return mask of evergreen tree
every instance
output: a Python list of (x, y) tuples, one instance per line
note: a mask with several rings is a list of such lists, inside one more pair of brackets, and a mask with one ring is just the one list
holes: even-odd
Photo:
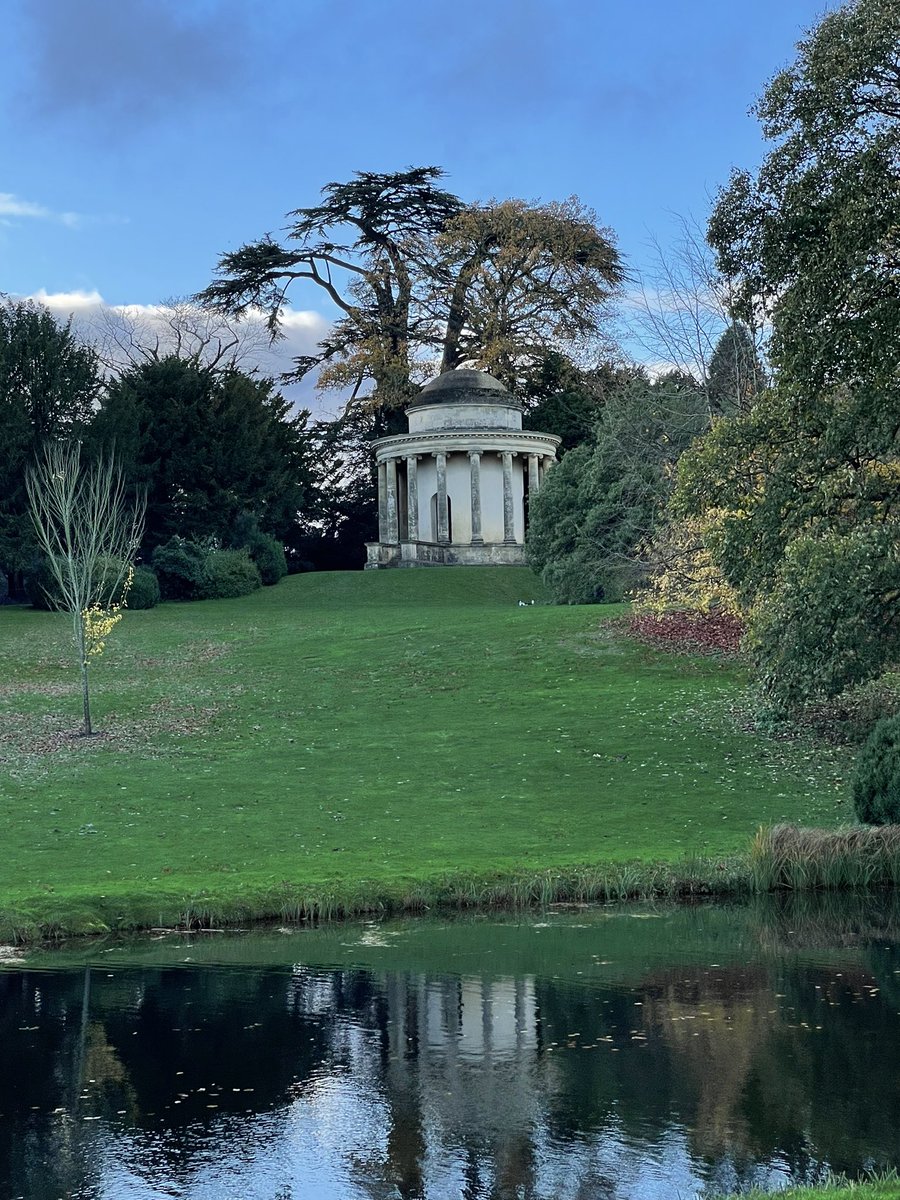
[(230, 541), (233, 527), (249, 514), (262, 532), (283, 541), (294, 532), (301, 509), (307, 504), (312, 480), (306, 412), (292, 417), (289, 404), (268, 380), (256, 380), (235, 369), (220, 373), (173, 356), (135, 366), (109, 385), (92, 429), (92, 441), (106, 448), (114, 445), (130, 486), (146, 491), (147, 510), (143, 549), (145, 555), (175, 535), (194, 540)]
[(800, 44), (796, 62), (771, 81), (757, 109), (771, 147), (756, 177), (738, 171), (718, 199), (708, 230), (723, 272), (738, 283), (739, 316), (771, 319), (774, 384), (749, 410), (717, 425), (683, 461), (679, 498), (683, 511), (700, 515), (714, 509), (722, 515), (711, 550), (749, 613), (758, 673), (773, 707), (786, 712), (822, 694), (833, 695), (886, 669), (900, 650), (900, 413), (900, 261), (896, 250), (900, 220), (900, 10), (892, 0), (856, 0), (827, 15)]
[(23, 575), (31, 565), (37, 550), (25, 487), (26, 472), (50, 441), (79, 436), (92, 416), (92, 404), (102, 384), (95, 352), (77, 340), (69, 323), (60, 325), (46, 308), (31, 302), (10, 302), (0, 306), (0, 571), (6, 579), (5, 589), (17, 594), (21, 591)]
[(713, 417), (726, 417), (749, 411), (765, 384), (765, 370), (749, 330), (743, 322), (733, 322), (720, 337), (710, 359), (707, 384), (710, 412)]
[(561, 438), (559, 453), (561, 457), (576, 446), (591, 440), (607, 396), (635, 372), (604, 363), (591, 370), (584, 370), (575, 365), (567, 356), (557, 350), (545, 355), (527, 375), (519, 393), (524, 405), (523, 428), (555, 434)]
[(236, 316), (253, 307), (266, 311), (271, 331), (277, 334), (288, 289), (300, 279), (322, 288), (341, 314), (316, 351), (295, 361), (297, 379), (315, 369), (319, 388), (333, 388), (376, 406), (401, 408), (416, 393), (416, 381), (437, 360), (442, 371), (467, 364), (493, 372), (514, 392), (544, 356), (560, 347), (602, 338), (608, 315), (608, 303), (623, 279), (623, 269), (611, 234), (578, 199), (540, 204), (511, 200), (469, 206), (437, 185), (444, 173), (434, 166), (384, 174), (359, 171), (349, 182), (327, 184), (321, 204), (292, 212), (287, 246), (266, 238), (221, 257), (216, 278), (197, 299)]
[(559, 602), (571, 603), (622, 600), (644, 576), (643, 548), (658, 527), (673, 485), (674, 469), (680, 455), (708, 425), (706, 397), (695, 381), (675, 374), (654, 382), (638, 376), (609, 395), (596, 427), (593, 441), (576, 447), (549, 473), (540, 492), (531, 502), (526, 543), (529, 560)]

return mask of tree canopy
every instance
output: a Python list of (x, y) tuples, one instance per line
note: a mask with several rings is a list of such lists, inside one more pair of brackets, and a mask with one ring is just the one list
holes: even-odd
[(268, 380), (256, 380), (237, 370), (218, 372), (172, 355), (160, 360), (149, 360), (130, 369), (109, 384), (92, 428), (92, 441), (106, 448), (114, 445), (128, 483), (146, 492), (147, 506), (143, 548), (145, 554), (174, 535), (196, 540), (217, 539), (227, 542), (237, 521), (248, 514), (262, 531), (283, 540), (292, 532), (312, 480), (305, 412), (292, 417), (289, 404)]
[(734, 320), (718, 339), (709, 361), (706, 384), (711, 417), (731, 416), (749, 411), (766, 384), (766, 373), (756, 345), (747, 327), (741, 322)]
[(610, 232), (598, 227), (596, 215), (573, 197), (564, 202), (533, 205), (514, 199), (463, 208), (449, 220), (438, 238), (434, 274), (437, 287), (432, 301), (443, 333), (440, 371), (469, 363), (496, 376), (514, 393), (526, 374), (551, 353), (596, 340), (604, 326), (608, 301), (624, 275)]
[(28, 568), (37, 548), (30, 517), (26, 489), (26, 470), (49, 442), (81, 433), (92, 417), (92, 406), (102, 384), (95, 352), (77, 340), (69, 323), (60, 325), (46, 308), (32, 302), (10, 302), (0, 305), (0, 572), (6, 574), (11, 591), (19, 590), (22, 572)]
[(540, 205), (511, 200), (470, 207), (437, 184), (444, 172), (433, 166), (386, 174), (359, 172), (351, 181), (326, 185), (321, 205), (294, 210), (284, 247), (269, 236), (222, 256), (215, 280), (198, 297), (235, 315), (261, 308), (276, 335), (289, 288), (300, 280), (321, 287), (340, 315), (315, 354), (295, 360), (296, 377), (318, 368), (320, 387), (341, 389), (352, 400), (368, 397), (375, 406), (400, 407), (440, 362), (442, 370), (466, 363), (493, 371), (512, 387), (551, 349), (565, 350), (574, 339), (598, 338), (603, 330), (607, 302), (624, 276), (610, 232), (598, 226), (594, 215), (576, 200)]
[(640, 375), (624, 382), (608, 396), (597, 423), (592, 441), (575, 447), (550, 471), (540, 492), (530, 502), (527, 547), (529, 560), (559, 601), (570, 603), (622, 600), (643, 577), (646, 546), (659, 525), (674, 482), (674, 469), (680, 455), (708, 425), (706, 397), (696, 381), (674, 374), (653, 382)]
[(736, 280), (740, 315), (770, 318), (774, 386), (747, 412), (719, 423), (683, 463), (678, 499), (688, 513), (718, 509), (723, 517), (710, 548), (751, 615), (754, 651), (767, 694), (782, 709), (821, 694), (833, 695), (882, 671), (900, 647), (900, 571), (896, 553), (900, 516), (900, 260), (900, 9), (888, 0), (858, 0), (824, 17), (800, 45), (796, 62), (772, 80), (757, 108), (771, 148), (756, 177), (738, 171), (719, 197), (709, 225), (721, 268)]
[(896, 365), (900, 358), (900, 243), (900, 194), (896, 185), (900, 163), (900, 10), (892, 0), (858, 0), (826, 15), (798, 47), (797, 61), (774, 77), (757, 106), (764, 136), (773, 145), (756, 176), (738, 170), (719, 196), (708, 229), (722, 271), (735, 281), (735, 298), (740, 314), (749, 319), (761, 309), (772, 321), (771, 357), (798, 402), (815, 405), (824, 392), (843, 384), (872, 390), (896, 387)]

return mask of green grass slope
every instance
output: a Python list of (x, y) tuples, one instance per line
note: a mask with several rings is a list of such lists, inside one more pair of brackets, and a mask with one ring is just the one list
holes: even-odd
[(0, 838), (0, 932), (168, 922), (188, 912), (217, 916), (295, 914), (317, 896), (345, 905), (428, 897), (439, 880), (481, 881), (499, 874), (568, 870), (577, 864), (674, 862), (688, 855), (721, 856), (742, 850), (760, 822), (787, 820), (829, 825), (841, 818), (843, 756), (769, 741), (741, 730), (728, 709), (744, 686), (740, 671), (716, 661), (661, 655), (611, 636), (604, 624), (615, 609), (547, 606), (538, 581), (526, 569), (460, 569), (303, 575), (240, 600), (177, 605), (127, 614), (93, 673), (95, 724), (102, 736), (86, 741), (70, 737), (79, 724), (78, 681), (63, 616), (0, 608)]

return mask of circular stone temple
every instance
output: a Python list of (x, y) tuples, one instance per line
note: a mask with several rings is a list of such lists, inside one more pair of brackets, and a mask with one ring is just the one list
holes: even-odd
[(538, 492), (546, 470), (554, 463), (560, 439), (554, 435), (522, 430), (522, 406), (497, 379), (484, 372), (468, 369), (449, 370), (428, 383), (406, 409), (409, 432), (372, 441), (378, 472), (379, 541), (367, 544), (367, 568), (455, 565), (507, 565), (524, 563), (524, 544), (529, 498)]

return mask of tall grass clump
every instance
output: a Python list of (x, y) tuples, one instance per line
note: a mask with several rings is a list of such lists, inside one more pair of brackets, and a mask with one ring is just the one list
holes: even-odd
[(837, 889), (900, 885), (900, 824), (868, 828), (862, 826), (828, 830), (782, 825), (759, 829), (752, 845), (750, 856), (750, 871), (754, 889), (760, 891), (784, 888), (798, 890), (822, 888)]

